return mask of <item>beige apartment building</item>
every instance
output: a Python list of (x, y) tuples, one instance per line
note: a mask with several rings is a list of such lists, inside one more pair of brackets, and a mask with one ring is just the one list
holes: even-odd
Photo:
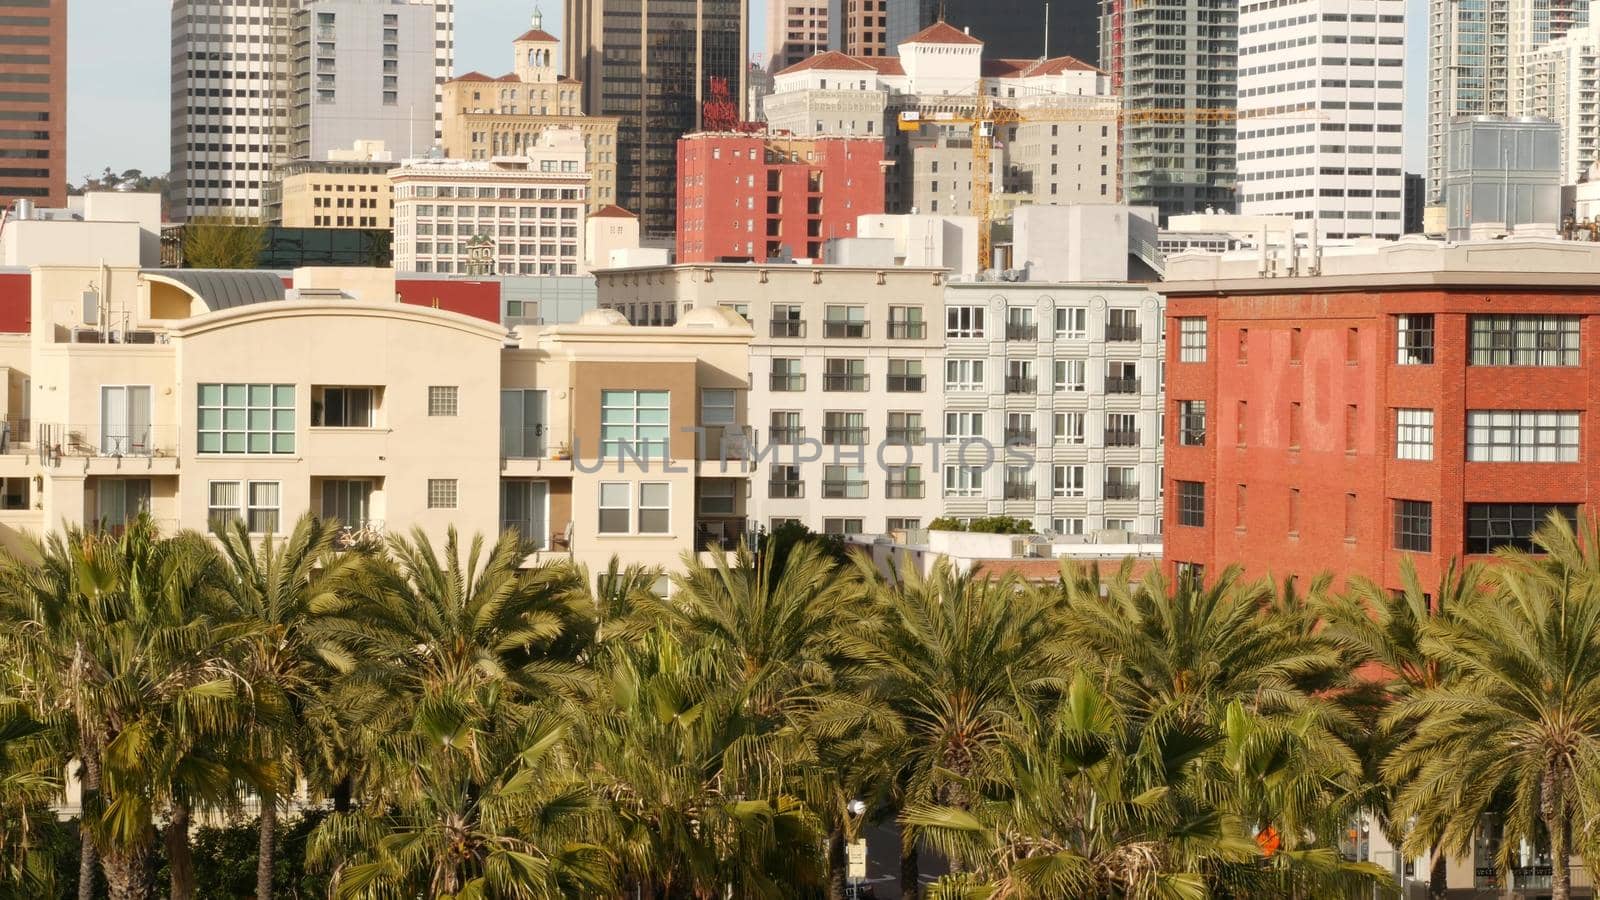
[(389, 230), (393, 229), (394, 195), (389, 173), (399, 165), (383, 142), (358, 141), (352, 150), (334, 151), (327, 160), (295, 160), (280, 168), (278, 181), (269, 187), (265, 195), (267, 221), (289, 228), (357, 228)]
[(282, 534), (305, 512), (338, 519), (355, 532), (405, 532), (417, 525), (439, 539), (452, 524), (467, 535), (516, 528), (539, 548), (530, 561), (570, 558), (597, 571), (611, 559), (675, 567), (686, 553), (745, 534), (745, 473), (740, 462), (718, 463), (721, 436), (742, 433), (747, 414), (749, 326), (731, 312), (699, 309), (670, 327), (633, 327), (614, 312), (593, 311), (574, 324), (514, 331), (447, 311), (396, 302), (393, 270), (298, 270), (290, 289), (276, 273), (141, 269), (136, 249), (107, 264), (54, 264), (31, 269), (31, 330), (0, 337), (4, 429), (0, 436), (0, 538), (76, 524), (115, 529), (145, 511), (167, 529), (204, 529), (216, 521), (242, 519), (256, 535)]
[(446, 82), (442, 87), (444, 100), (443, 145), (447, 157), (479, 161), (501, 156), (521, 155), (539, 142), (542, 133), (557, 128), (575, 130), (582, 138), (589, 181), (588, 203), (590, 213), (618, 202), (616, 160), (619, 117), (584, 115), (582, 104), (582, 82), (558, 74), (555, 62), (560, 40), (539, 28), (537, 15), (534, 28), (513, 42), (515, 66), (510, 74), (494, 77), (473, 71)]

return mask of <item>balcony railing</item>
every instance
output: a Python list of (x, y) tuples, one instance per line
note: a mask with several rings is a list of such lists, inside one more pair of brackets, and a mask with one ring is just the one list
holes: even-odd
[(863, 479), (825, 479), (822, 483), (822, 497), (832, 499), (865, 499), (867, 495), (867, 482)]
[(1104, 486), (1104, 500), (1136, 500), (1140, 498), (1140, 492), (1138, 483), (1114, 482), (1107, 482)]
[(926, 429), (921, 427), (891, 427), (886, 430), (886, 443), (893, 445), (920, 445), (926, 442)]
[(1026, 394), (1035, 393), (1037, 389), (1037, 379), (1032, 376), (1007, 376), (1005, 380), (1005, 389), (1007, 394)]
[(891, 321), (888, 325), (890, 339), (901, 340), (919, 340), (924, 339), (926, 332), (926, 323), (918, 321)]
[(885, 494), (888, 499), (924, 499), (926, 490), (925, 481), (904, 481), (888, 480), (885, 485)]
[(768, 482), (769, 492), (769, 499), (799, 499), (804, 497), (804, 482), (797, 479), (793, 480), (785, 479), (773, 479)]
[(1037, 341), (1038, 328), (1036, 324), (1008, 323), (1006, 327), (1006, 337), (1008, 341)]
[(888, 392), (912, 392), (919, 393), (924, 391), (926, 386), (926, 375), (896, 375), (892, 374), (888, 376)]
[(1105, 434), (1105, 447), (1136, 447), (1140, 445), (1140, 432), (1135, 430), (1106, 429)]
[(774, 338), (804, 338), (806, 331), (806, 324), (804, 320), (775, 319), (770, 322), (770, 336)]
[(1105, 393), (1110, 394), (1136, 394), (1140, 393), (1141, 380), (1137, 377), (1129, 378), (1107, 377), (1105, 384)]
[(742, 517), (730, 517), (726, 518), (697, 518), (695, 525), (695, 552), (705, 552), (717, 546), (725, 550), (733, 550), (748, 536), (749, 532), (747, 520)]
[(805, 439), (805, 428), (800, 426), (774, 426), (768, 430), (768, 443), (774, 445), (797, 445)]
[(841, 427), (823, 427), (823, 444), (830, 446), (856, 446), (865, 445), (868, 440), (868, 428), (862, 427), (839, 426)]
[(868, 337), (870, 332), (869, 324), (865, 322), (833, 321), (826, 321), (825, 326), (825, 336), (829, 338), (854, 339), (860, 339)]
[(864, 392), (868, 390), (868, 376), (864, 374), (850, 374), (828, 373), (824, 375), (824, 391), (831, 392)]
[(1141, 340), (1141, 328), (1137, 325), (1107, 325), (1105, 329), (1105, 341), (1110, 342), (1137, 342)]
[(776, 392), (800, 392), (805, 390), (807, 377), (803, 374), (772, 374), (770, 378), (770, 390)]
[(1007, 428), (1004, 433), (1006, 446), (1032, 446), (1036, 444), (1037, 434), (1036, 430), (1031, 428)]
[(37, 423), (35, 439), (41, 455), (57, 460), (62, 457), (150, 458), (175, 456), (178, 449), (178, 426), (139, 426), (69, 425)]
[(1010, 500), (1035, 500), (1036, 486), (1031, 482), (1008, 482), (1004, 485), (1005, 499)]

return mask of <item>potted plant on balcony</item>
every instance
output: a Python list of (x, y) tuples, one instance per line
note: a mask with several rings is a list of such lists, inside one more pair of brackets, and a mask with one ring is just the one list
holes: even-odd
[(569, 460), (572, 456), (567, 444), (563, 442), (553, 449), (550, 457), (555, 460)]

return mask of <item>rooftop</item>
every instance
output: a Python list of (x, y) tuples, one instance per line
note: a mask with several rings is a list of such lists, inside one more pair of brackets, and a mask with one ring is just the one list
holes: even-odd
[(980, 45), (984, 42), (968, 33), (954, 27), (943, 21), (933, 23), (901, 43), (906, 44), (947, 44)]

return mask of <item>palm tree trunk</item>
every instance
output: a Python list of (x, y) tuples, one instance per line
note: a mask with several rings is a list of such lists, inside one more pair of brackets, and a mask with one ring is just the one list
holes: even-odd
[(118, 847), (102, 854), (102, 862), (107, 884), (107, 895), (110, 900), (145, 900), (149, 896), (148, 881), (148, 858), (145, 846), (131, 847)]
[(1563, 815), (1564, 807), (1558, 786), (1559, 778), (1554, 771), (1548, 771), (1544, 774), (1542, 788), (1541, 809), (1549, 837), (1552, 871), (1551, 900), (1570, 900), (1571, 882), (1567, 849), (1567, 824)]
[(263, 793), (260, 798), (259, 838), (257, 868), (256, 900), (271, 900), (273, 887), (277, 819), (276, 796), (269, 793)]
[(846, 859), (845, 836), (842, 828), (836, 827), (828, 833), (827, 858), (829, 869), (829, 900), (846, 900)]
[(89, 822), (91, 811), (97, 809), (101, 781), (99, 759), (90, 744), (89, 738), (85, 736), (80, 739), (81, 776), (80, 799), (79, 833), (80, 849), (78, 895), (79, 900), (94, 900), (98, 862), (96, 849)]
[(900, 871), (901, 893), (902, 900), (920, 900), (921, 896), (919, 855), (916, 846), (909, 841), (903, 841), (900, 862)]
[(179, 803), (173, 806), (170, 821), (165, 831), (164, 842), (170, 875), (170, 900), (193, 900), (196, 888), (196, 879), (190, 837), (191, 812), (187, 805)]
[(1428, 886), (1428, 894), (1429, 900), (1444, 900), (1447, 889), (1447, 856), (1441, 848), (1435, 847), (1432, 852), (1431, 865)]

